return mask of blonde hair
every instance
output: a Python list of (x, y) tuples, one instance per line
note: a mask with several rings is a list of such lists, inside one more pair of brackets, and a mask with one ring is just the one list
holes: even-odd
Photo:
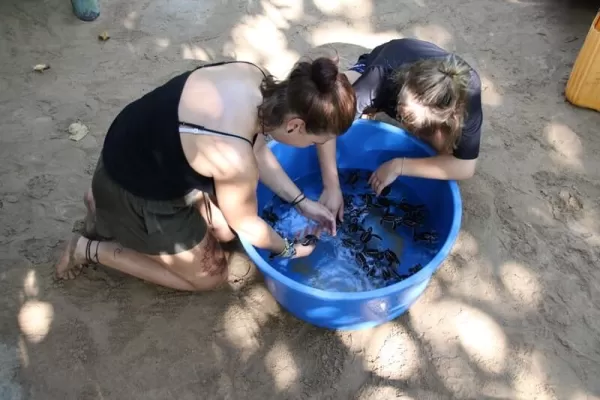
[(466, 62), (454, 55), (449, 55), (444, 58), (421, 60), (401, 68), (394, 76), (394, 80), (399, 89), (397, 100), (397, 117), (405, 129), (419, 137), (429, 141), (439, 132), (443, 137), (443, 152), (451, 152), (455, 147), (460, 137), (466, 116), (466, 106), (468, 99), (468, 89), (471, 76), (471, 68)]

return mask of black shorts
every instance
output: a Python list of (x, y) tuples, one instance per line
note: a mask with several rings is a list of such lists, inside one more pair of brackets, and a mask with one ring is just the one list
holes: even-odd
[(113, 240), (125, 247), (147, 255), (175, 254), (192, 249), (202, 241), (207, 233), (208, 226), (205, 220), (199, 212), (194, 199), (198, 199), (198, 193), (194, 196), (168, 201), (147, 200), (134, 195), (124, 189), (108, 176), (100, 156), (92, 181), (92, 188), (96, 209), (96, 231), (99, 237), (105, 240)]

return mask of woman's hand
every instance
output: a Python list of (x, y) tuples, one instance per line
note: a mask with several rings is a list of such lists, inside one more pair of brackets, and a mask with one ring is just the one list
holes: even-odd
[(300, 243), (295, 243), (294, 246), (295, 250), (295, 254), (293, 258), (300, 258), (308, 256), (313, 252), (317, 244), (313, 243), (312, 243), (304, 245)]
[(316, 222), (322, 228), (329, 232), (332, 236), (336, 236), (336, 223), (335, 218), (329, 209), (322, 204), (318, 202), (305, 198), (296, 206), (298, 210), (303, 216)]
[(391, 184), (400, 175), (398, 165), (398, 161), (403, 159), (393, 159), (386, 162), (379, 167), (370, 177), (368, 183), (379, 197), (382, 190)]
[(343, 197), (341, 190), (339, 186), (331, 188), (325, 187), (318, 202), (322, 204), (341, 222), (343, 221), (344, 207)]
[[(281, 252), (277, 253), (271, 253), (271, 257), (288, 257), (293, 259), (305, 257), (311, 254), (314, 250), (319, 239), (315, 234), (307, 234), (300, 237), (296, 237), (291, 243), (288, 239), (283, 239), (285, 246)], [(291, 253), (288, 251), (291, 250)]]

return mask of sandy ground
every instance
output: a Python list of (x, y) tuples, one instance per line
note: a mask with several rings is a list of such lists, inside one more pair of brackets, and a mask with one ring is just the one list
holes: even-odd
[[(562, 88), (594, 15), (595, 9), (554, 0), (401, 0), (281, 0), (129, 1), (101, 0), (102, 18), (90, 24), (75, 20), (68, 0), (7, 0), (0, 2), (0, 293), (0, 399), (394, 399), (600, 399), (600, 161), (600, 114), (565, 104)], [(462, 54), (483, 76), (486, 121), (478, 176), (461, 185), (465, 205), (462, 232), (451, 256), (435, 276), (427, 291), (407, 315), (371, 331), (342, 333), (320, 330), (295, 319), (278, 307), (254, 273), (244, 255), (236, 254), (231, 265), (237, 277), (230, 290), (207, 294), (173, 293), (99, 267), (72, 282), (59, 284), (51, 281), (51, 265), (59, 244), (83, 216), (82, 194), (88, 185), (108, 125), (122, 106), (170, 77), (205, 60), (237, 58), (260, 62), (279, 75), (310, 47), (335, 42), (346, 65), (364, 50), (394, 36), (423, 37)], [(91, 132), (78, 143), (68, 139), (67, 127), (77, 120), (89, 126)], [(31, 70), (38, 63), (50, 63), (51, 69), (41, 74)], [(112, 38), (106, 42), (98, 42), (97, 35), (106, 29)]]

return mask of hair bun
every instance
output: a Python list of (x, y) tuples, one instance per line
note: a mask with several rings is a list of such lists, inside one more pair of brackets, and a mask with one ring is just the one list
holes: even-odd
[(311, 68), (310, 75), (311, 79), (315, 84), (321, 93), (326, 93), (332, 91), (335, 85), (339, 73), (337, 65), (332, 59), (325, 57), (319, 57), (311, 63)]
[(444, 63), (443, 63), (438, 66), (438, 71), (445, 75), (447, 77), (452, 79), (456, 76), (458, 75), (458, 71), (451, 66), (451, 65)]

